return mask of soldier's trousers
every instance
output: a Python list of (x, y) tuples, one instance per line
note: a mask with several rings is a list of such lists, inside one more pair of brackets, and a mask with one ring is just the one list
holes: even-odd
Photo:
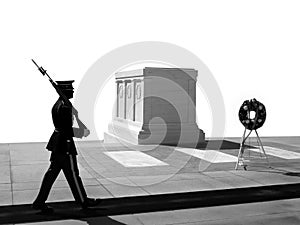
[(47, 199), (53, 184), (62, 169), (64, 174), (71, 189), (73, 195), (75, 199), (79, 204), (83, 204), (87, 197), (82, 181), (79, 175), (79, 172), (77, 164), (76, 155), (66, 154), (59, 154), (53, 155), (53, 152), (50, 159), (51, 163), (47, 171), (44, 176), (39, 192), (34, 204), (44, 204)]

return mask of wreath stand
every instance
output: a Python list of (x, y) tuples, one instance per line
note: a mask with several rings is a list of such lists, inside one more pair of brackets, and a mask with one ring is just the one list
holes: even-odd
[[(240, 147), (238, 155), (238, 158), (235, 166), (235, 170), (239, 169), (238, 168), (238, 166), (243, 166), (244, 170), (247, 170), (247, 164), (245, 163), (249, 162), (249, 160), (245, 160), (243, 156), (244, 156), (245, 149), (247, 148), (245, 145), (246, 140), (247, 140), (250, 135), (252, 131), (251, 129), (246, 137), (246, 131), (247, 129), (245, 128), (243, 135), (241, 140)], [(269, 167), (270, 167), (270, 163), (267, 156), (260, 138), (256, 129), (255, 128), (255, 132), (261, 153), (265, 156), (260, 158), (266, 159), (267, 162)]]
[[(255, 131), (256, 136), (260, 151), (261, 158), (265, 158), (268, 163), (269, 168), (270, 164), (262, 143), (257, 131), (257, 129), (261, 127), (264, 123), (266, 118), (266, 111), (265, 106), (254, 98), (254, 99), (244, 101), (239, 111), (239, 118), (240, 122), (244, 125), (245, 129), (241, 140), (240, 147), (238, 154), (237, 161), (235, 166), (235, 170), (237, 170), (239, 166), (243, 166), (245, 171), (246, 169), (247, 171), (247, 162), (251, 161), (249, 160), (245, 160), (244, 158), (244, 154), (245, 150), (247, 147), (245, 143), (247, 139), (250, 135), (253, 130)], [(255, 117), (251, 118), (250, 112), (255, 112)], [(248, 128), (249, 132), (246, 136), (246, 131)], [(250, 149), (249, 151), (249, 159), (250, 157)]]

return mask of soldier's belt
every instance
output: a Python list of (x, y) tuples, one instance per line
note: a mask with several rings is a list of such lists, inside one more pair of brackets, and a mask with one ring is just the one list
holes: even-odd
[(57, 133), (61, 132), (64, 132), (64, 130), (59, 128), (55, 128), (54, 132), (59, 132)]

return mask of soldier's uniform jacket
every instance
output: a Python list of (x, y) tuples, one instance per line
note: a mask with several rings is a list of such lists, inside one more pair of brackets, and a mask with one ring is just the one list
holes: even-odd
[(85, 130), (78, 128), (73, 128), (73, 117), (72, 108), (65, 104), (61, 98), (59, 98), (52, 108), (52, 117), (53, 123), (55, 127), (55, 130), (51, 136), (46, 148), (54, 154), (70, 154), (77, 155), (77, 153), (73, 138), (73, 137), (82, 138)]

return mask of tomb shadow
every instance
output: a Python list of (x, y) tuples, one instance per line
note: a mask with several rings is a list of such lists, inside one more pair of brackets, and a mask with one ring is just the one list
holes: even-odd
[[(169, 145), (171, 144), (160, 144), (162, 145), (175, 147), (194, 148), (204, 150), (208, 148), (211, 150), (222, 150), (239, 149), (240, 147), (240, 143), (238, 142), (231, 141), (221, 139), (223, 140), (210, 140), (203, 142), (202, 142), (195, 144), (188, 144), (180, 143)], [(256, 148), (256, 147), (248, 145), (245, 145), (246, 148)]]

